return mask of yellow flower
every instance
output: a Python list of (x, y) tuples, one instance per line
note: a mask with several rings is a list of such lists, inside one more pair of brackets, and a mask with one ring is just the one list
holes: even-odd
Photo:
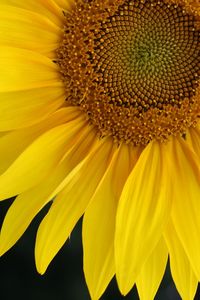
[(84, 271), (91, 298), (98, 300), (115, 274), (121, 293), (125, 296), (136, 283), (140, 300), (153, 300), (162, 279), (169, 255), (172, 277), (183, 300), (193, 300), (200, 276), (200, 91), (199, 83), (200, 75), (200, 5), (198, 0), (92, 0), (0, 0), (0, 7), (0, 175), (0, 200), (18, 195), (5, 216), (0, 237), (0, 251), (1, 255), (11, 248), (25, 231), (34, 217), (51, 200), (52, 205), (39, 227), (36, 240), (35, 255), (38, 272), (43, 274), (54, 257), (68, 238), (79, 218), (84, 215), (83, 224)]

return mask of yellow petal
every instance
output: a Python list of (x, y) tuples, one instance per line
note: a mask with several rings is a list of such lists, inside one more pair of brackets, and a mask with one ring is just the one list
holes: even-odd
[(132, 163), (130, 160), (129, 150), (127, 146), (121, 146), (113, 156), (112, 160), (95, 193), (92, 198), (90, 203), (85, 213), (83, 221), (83, 239), (84, 261), (84, 269), (86, 280), (92, 299), (96, 300), (100, 298), (109, 283), (115, 272), (114, 259), (114, 243), (115, 221), (116, 210), (119, 197), (125, 181), (130, 171), (130, 167)]
[(69, 181), (66, 186), (66, 187), (58, 196), (54, 201), (48, 213), (40, 225), (37, 234), (35, 254), (36, 258), (36, 265), (39, 272), (43, 274), (51, 261), (66, 241), (75, 225), (84, 212), (102, 177), (108, 165), (112, 151), (112, 143), (107, 140), (101, 142), (97, 140), (97, 142), (94, 146), (94, 150), (72, 171), (72, 175), (69, 173)]
[[(32, 50), (40, 53), (47, 54), (55, 50), (59, 45), (59, 41), (61, 33), (61, 29), (44, 16), (39, 14), (19, 8), (11, 6), (7, 6), (1, 5), (0, 14), (0, 34), (1, 44), (5, 46), (10, 46), (18, 48), (22, 48)], [(54, 55), (55, 58), (55, 52)]]
[(66, 163), (63, 163), (57, 167), (56, 171), (51, 173), (51, 176), (44, 180), (44, 182), (29, 190), (21, 194), (15, 199), (13, 203), (10, 207), (7, 213), (2, 226), (0, 238), (0, 255), (2, 255), (12, 247), (22, 235), (25, 231), (37, 213), (41, 210), (43, 206), (55, 196), (54, 191), (60, 183), (60, 182), (66, 174), (66, 169), (64, 168)]
[(58, 6), (66, 10), (69, 10), (70, 6), (73, 5), (74, 0), (54, 0), (55, 4), (56, 2)]
[(200, 163), (199, 159), (194, 152), (192, 152), (188, 146), (182, 139), (174, 141), (173, 147), (171, 151), (171, 156), (173, 183), (173, 196), (174, 198), (172, 210), (172, 218), (174, 226), (183, 247), (195, 273), (198, 279), (200, 279), (200, 232), (200, 217), (199, 219), (200, 203), (199, 199), (200, 191)]
[(129, 177), (122, 192), (117, 213), (115, 247), (116, 271), (118, 284), (122, 294), (127, 294), (133, 286), (138, 275), (143, 265), (146, 261), (160, 239), (163, 228), (167, 222), (170, 211), (170, 188), (168, 174), (167, 154), (168, 150), (168, 144), (160, 144), (156, 142), (152, 142), (145, 148)]
[[(51, 115), (50, 117), (38, 124), (24, 129), (6, 133), (0, 137), (0, 175), (8, 169), (8, 168), (27, 147), (37, 138), (46, 131), (47, 131), (56, 126), (69, 122), (74, 119), (78, 118), (80, 112), (76, 108), (70, 107), (60, 109)], [(79, 118), (80, 122), (82, 120)]]
[(48, 175), (52, 172), (63, 156), (66, 150), (66, 145), (71, 142), (74, 136), (76, 131), (80, 129), (81, 123), (77, 120), (58, 126), (50, 130), (42, 135), (27, 148), (0, 177), (0, 199), (8, 198), (21, 193), (35, 186), (40, 182)]
[(189, 132), (189, 136), (190, 140), (189, 141), (189, 145), (192, 146), (195, 152), (198, 156), (200, 159), (200, 128), (196, 127), (197, 128), (190, 128)]
[(41, 121), (53, 112), (60, 106), (64, 103), (65, 99), (63, 91), (61, 88), (55, 88), (48, 87), (44, 88), (22, 91), (4, 93), (0, 93), (0, 99), (1, 97), (0, 106), (0, 131), (7, 131), (11, 130), (30, 126)]
[(173, 279), (175, 283), (177, 289), (180, 295), (183, 300), (193, 300), (195, 295), (198, 284), (198, 281), (192, 269), (189, 261), (182, 246), (175, 230), (172, 221), (168, 226), (166, 231), (165, 236), (166, 241), (169, 252), (170, 262), (170, 267)]
[(141, 300), (153, 300), (156, 294), (160, 284), (164, 275), (167, 263), (168, 255), (168, 251), (165, 243), (162, 237), (161, 239), (158, 243), (150, 256), (144, 265), (136, 281), (136, 283), (140, 299)]
[[(59, 26), (62, 26), (63, 17), (62, 10), (56, 3), (54, 0), (30, 0), (26, 1), (18, 0), (1, 0), (0, 5), (9, 5), (22, 8), (28, 10), (28, 11), (32, 11), (42, 15), (46, 17)], [(65, 1), (68, 2), (68, 0)]]
[(37, 88), (46, 87), (62, 87), (63, 85), (60, 78), (58, 71), (58, 67), (48, 58), (38, 53), (28, 50), (16, 48), (8, 47), (2, 47), (1, 45), (0, 50), (0, 92), (4, 92), (26, 90)]
[[(45, 179), (42, 183), (31, 189), (19, 195), (15, 200), (9, 209), (4, 220), (3, 225), (1, 230), (0, 241), (0, 255), (1, 255), (14, 245), (24, 232), (32, 220), (39, 211), (47, 202), (51, 200), (63, 189), (67, 182), (66, 178), (69, 173), (85, 156), (89, 151), (92, 145), (94, 140), (91, 133), (86, 130), (85, 129), (85, 133), (80, 132), (80, 141), (68, 151), (69, 153), (67, 157), (57, 167), (51, 174), (52, 175)], [(87, 144), (86, 146), (85, 140), (87, 140)]]

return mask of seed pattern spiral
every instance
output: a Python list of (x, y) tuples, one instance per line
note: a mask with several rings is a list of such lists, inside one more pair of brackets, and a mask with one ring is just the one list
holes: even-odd
[(57, 53), (58, 57), (57, 62), (59, 66), (66, 89), (66, 100), (69, 105), (76, 105), (86, 113), (87, 117), (96, 128), (100, 136), (112, 136), (115, 141), (130, 143), (134, 145), (145, 145), (154, 139), (164, 141), (172, 135), (184, 135), (188, 128), (195, 125), (200, 114), (200, 90), (199, 86), (200, 74), (200, 19), (198, 11), (193, 12), (184, 4), (186, 0), (168, 1), (152, 0), (120, 0), (116, 1), (76, 0), (71, 12), (65, 14), (66, 19), (63, 38)]
[(151, 107), (163, 108), (163, 104), (178, 104), (183, 98), (194, 96), (196, 85), (196, 81), (200, 74), (199, 69), (200, 62), (199, 47), (200, 37), (199, 33), (195, 28), (195, 16), (184, 13), (181, 7), (177, 7), (173, 5), (168, 5), (161, 2), (152, 0), (148, 1), (126, 1), (113, 16), (102, 22), (101, 27), (95, 39), (95, 53), (93, 61), (97, 72), (102, 73), (101, 82), (107, 95), (114, 104), (129, 106), (131, 105), (145, 111)]

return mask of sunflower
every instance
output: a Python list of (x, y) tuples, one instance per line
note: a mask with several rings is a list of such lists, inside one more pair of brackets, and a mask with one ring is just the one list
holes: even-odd
[(98, 300), (115, 274), (121, 294), (126, 295), (135, 284), (141, 300), (153, 300), (161, 281), (169, 258), (171, 273), (177, 289), (183, 300), (193, 300), (200, 277), (200, 116), (200, 5), (198, 0), (29, 0), (1, 0), (0, 8), (0, 83), (0, 200), (16, 196), (5, 217), (0, 234), (0, 254), (5, 253), (16, 243), (36, 215), (50, 201), (50, 208), (40, 225), (37, 233), (35, 251), (36, 266), (39, 273), (43, 274), (54, 257), (68, 238), (78, 220), (83, 216), (84, 273), (92, 300)]

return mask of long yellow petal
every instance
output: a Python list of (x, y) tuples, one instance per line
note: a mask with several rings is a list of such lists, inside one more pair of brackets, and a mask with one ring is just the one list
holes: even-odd
[(152, 142), (145, 148), (128, 179), (123, 190), (119, 204), (117, 215), (116, 228), (115, 248), (116, 270), (117, 280), (121, 291), (124, 295), (128, 293), (134, 284), (137, 277), (141, 270), (141, 268), (148, 258), (160, 239), (164, 227), (168, 219), (170, 212), (170, 189), (167, 160), (168, 144), (160, 144), (156, 142)]
[[(8, 168), (26, 148), (36, 139), (42, 134), (52, 128), (62, 124), (67, 123), (79, 117), (81, 113), (76, 108), (72, 107), (69, 107), (60, 109), (54, 113), (47, 119), (33, 126), (24, 129), (6, 133), (0, 137), (0, 175), (8, 169)], [(80, 118), (78, 119), (82, 122)]]
[(0, 255), (1, 255), (11, 248), (21, 236), (24, 232), (32, 220), (39, 211), (46, 203), (54, 198), (65, 186), (67, 182), (66, 178), (70, 172), (85, 156), (90, 150), (94, 141), (94, 135), (89, 130), (90, 128), (84, 132), (86, 133), (80, 132), (79, 137), (80, 141), (77, 141), (76, 146), (72, 145), (68, 151), (69, 153), (63, 161), (57, 167), (51, 174), (51, 176), (47, 177), (45, 180), (35, 187), (19, 195), (15, 200), (9, 209), (4, 220), (3, 225), (1, 230), (0, 241)]
[(160, 284), (164, 275), (167, 263), (168, 255), (168, 251), (165, 242), (163, 238), (161, 238), (150, 256), (142, 268), (142, 269), (136, 281), (137, 289), (139, 294), (140, 300), (153, 300), (156, 294)]
[(43, 88), (23, 91), (3, 93), (0, 93), (0, 131), (8, 131), (21, 128), (30, 126), (43, 120), (46, 118), (63, 104), (65, 100), (64, 93), (61, 88), (56, 88), (46, 87), (48, 88)]
[(177, 289), (180, 295), (183, 300), (193, 300), (195, 295), (198, 284), (198, 281), (192, 269), (189, 261), (182, 246), (175, 230), (172, 222), (170, 222), (166, 230), (165, 237), (168, 249), (169, 249), (170, 265), (171, 273)]
[(150, 256), (144, 265), (136, 281), (137, 289), (139, 294), (140, 300), (153, 300), (156, 294), (160, 284), (164, 275), (167, 263), (168, 257), (168, 251), (165, 242), (163, 238), (161, 238), (161, 239), (158, 243)]
[(81, 123), (77, 120), (75, 120), (66, 124), (58, 126), (50, 130), (42, 135), (27, 148), (0, 177), (0, 199), (5, 199), (21, 193), (35, 186), (43, 180), (46, 176), (50, 174), (59, 162), (63, 156), (66, 150), (66, 144), (68, 148), (68, 143), (71, 143), (76, 131), (80, 129)]
[[(62, 26), (63, 17), (62, 10), (57, 4), (54, 0), (30, 0), (26, 1), (18, 0), (0, 0), (0, 5), (9, 5), (22, 8), (31, 11), (38, 13), (46, 17), (59, 26)], [(68, 0), (65, 1), (68, 2)]]
[[(54, 51), (59, 46), (59, 42), (61, 34), (61, 29), (44, 16), (39, 14), (19, 8), (11, 6), (7, 6), (1, 5), (0, 14), (0, 33), (1, 45), (27, 49), (34, 51), (44, 54), (48, 54)], [(53, 56), (53, 53), (50, 55)], [(55, 59), (55, 52), (54, 57)]]
[(37, 213), (41, 210), (43, 206), (55, 196), (54, 191), (57, 187), (57, 186), (66, 174), (66, 169), (64, 168), (66, 164), (63, 163), (57, 167), (56, 171), (51, 173), (51, 176), (44, 180), (44, 182), (29, 190), (19, 195), (14, 201), (7, 213), (2, 226), (0, 237), (0, 255), (2, 255), (12, 247), (22, 235), (25, 231)]
[(92, 299), (96, 300), (100, 298), (109, 283), (115, 272), (114, 259), (114, 243), (115, 219), (116, 211), (119, 197), (125, 181), (130, 171), (131, 164), (130, 159), (129, 150), (127, 146), (121, 146), (115, 153), (111, 162), (94, 195), (85, 213), (83, 221), (83, 239), (84, 261), (84, 269), (86, 280)]
[(200, 249), (200, 217), (199, 219), (200, 203), (199, 199), (200, 191), (200, 162), (198, 157), (195, 153), (191, 151), (187, 144), (182, 140), (175, 140), (171, 152), (172, 174), (176, 174), (176, 176), (173, 175), (173, 192), (174, 198), (172, 210), (172, 218), (174, 226), (182, 245), (191, 264), (193, 269), (196, 274), (198, 281), (200, 278), (200, 255), (199, 257)]
[(36, 258), (36, 265), (39, 272), (43, 274), (51, 261), (63, 245), (69, 236), (73, 228), (79, 219), (83, 214), (103, 175), (108, 165), (112, 151), (112, 142), (106, 139), (102, 141), (97, 141), (95, 148), (72, 172), (72, 175), (69, 174), (69, 181), (66, 187), (58, 196), (53, 203), (48, 213), (41, 223), (37, 234), (35, 254)]
[(0, 92), (4, 92), (26, 90), (37, 88), (46, 87), (61, 87), (63, 90), (63, 85), (60, 78), (58, 68), (50, 59), (38, 53), (28, 50), (16, 48), (9, 47), (5, 47), (1, 46), (0, 49)]

